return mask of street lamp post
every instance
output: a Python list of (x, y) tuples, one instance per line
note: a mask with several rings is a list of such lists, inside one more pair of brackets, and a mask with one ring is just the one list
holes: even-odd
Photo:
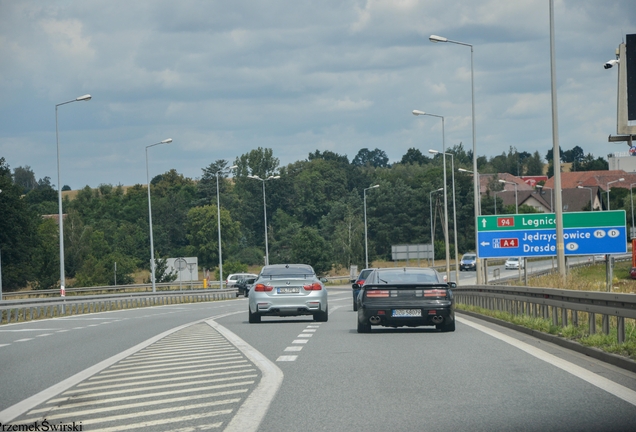
[[(461, 172), (465, 173), (472, 174), (477, 178), (477, 184), (480, 185), (480, 175), (479, 173), (475, 171), (475, 172), (465, 169), (461, 168), (458, 168), (458, 171)], [(477, 200), (479, 214), (483, 213), (482, 212), (481, 205), (481, 200), (480, 193)]]
[[(432, 266), (433, 268), (435, 264), (434, 257), (434, 232), (433, 225), (432, 194), (443, 190), (443, 188), (439, 188), (439, 189), (432, 191), (429, 194), (430, 210), (430, 218), (431, 234), (432, 256)], [(457, 279), (459, 279), (458, 276)]]
[(584, 187), (580, 185), (578, 185), (577, 188), (582, 189), (588, 189), (590, 192), (590, 206), (591, 210), (589, 211), (593, 211), (593, 192), (592, 188), (586, 187)]
[(516, 209), (515, 213), (517, 214), (519, 213), (518, 208), (518, 202), (517, 185), (515, 182), (511, 182), (501, 179), (497, 181), (501, 182), (499, 183), (509, 184), (513, 184), (515, 189), (515, 201)]
[(369, 268), (368, 257), (368, 246), (367, 227), (367, 223), (366, 200), (366, 191), (372, 189), (380, 187), (380, 186), (381, 185), (377, 184), (363, 190), (364, 215), (364, 219), (365, 239), (365, 268)]
[(447, 280), (450, 281), (450, 249), (449, 251), (448, 218), (447, 193), (446, 157), (445, 146), (445, 138), (444, 117), (442, 116), (428, 113), (418, 110), (413, 110), (412, 113), (417, 116), (424, 115), (440, 118), (442, 122), (442, 139), (443, 171), (443, 175), (444, 207), (444, 231), (445, 247), (446, 269)]
[(494, 210), (496, 216), (497, 214), (497, 196), (496, 198), (497, 193), (505, 192), (505, 190), (500, 190), (502, 191), (496, 191), (493, 193), (494, 199)]
[[(631, 217), (632, 221), (631, 230), (632, 234), (635, 230), (634, 219), (634, 213), (633, 196), (633, 192), (632, 188), (636, 183), (632, 183), (631, 185), (630, 183), (630, 193), (631, 213)], [(630, 235), (630, 239), (631, 238), (635, 237), (632, 235)], [(0, 289), (1, 287), (1, 280), (0, 282)]]
[[(458, 247), (457, 229), (456, 210), (455, 182), (454, 179), (454, 155), (451, 153), (444, 153), (451, 157), (451, 171), (453, 199), (453, 216), (454, 238), (454, 248), (455, 260), (456, 282), (459, 287), (459, 277), (458, 277), (460, 270), (459, 266)], [(440, 152), (433, 150), (429, 150), (429, 153), (436, 154)]]
[(476, 283), (480, 285), (483, 281), (482, 269), (479, 264), (478, 239), (478, 217), (480, 213), (479, 198), (480, 200), (480, 186), (478, 182), (478, 177), (477, 173), (478, 169), (477, 162), (476, 139), (475, 112), (474, 83), (474, 58), (473, 45), (448, 39), (447, 38), (435, 35), (431, 35), (429, 38), (430, 41), (435, 43), (440, 42), (446, 42), (470, 47), (471, 57), (471, 106), (473, 153), (473, 170), (476, 174), (474, 178), (474, 209), (475, 241), (476, 265)]
[(167, 144), (174, 141), (170, 138), (164, 140), (154, 144), (146, 146), (145, 150), (146, 158), (147, 184), (148, 203), (149, 219), (150, 246), (151, 258), (150, 266), (151, 268), (151, 276), (152, 292), (155, 293), (156, 291), (155, 270), (154, 247), (153, 239), (152, 218), (151, 203), (150, 186), (150, 182), (148, 164), (148, 148), (163, 144)]
[(62, 188), (60, 176), (60, 153), (59, 140), (58, 117), (58, 107), (67, 104), (78, 101), (87, 101), (91, 99), (91, 95), (87, 94), (75, 99), (61, 103), (55, 105), (55, 116), (56, 134), (57, 156), (58, 198), (58, 211), (59, 235), (60, 239), (59, 243), (60, 251), (60, 296), (65, 298), (65, 279), (64, 256), (63, 224), (62, 197)]
[[(2, 289), (2, 261), (1, 254), (2, 250), (0, 246), (0, 301), (2, 301), (3, 292)], [(0, 188), (0, 193), (2, 193), (2, 191)]]
[(280, 177), (279, 175), (275, 176), (270, 176), (264, 180), (258, 176), (254, 175), (249, 175), (246, 177), (261, 181), (262, 183), (263, 196), (264, 206), (264, 216), (265, 238), (265, 248), (266, 250), (265, 265), (269, 265), (268, 242), (267, 214), (266, 207), (265, 183), (265, 181), (275, 179), (279, 179)]
[[(220, 280), (219, 278), (220, 285), (220, 289), (223, 289), (223, 270), (222, 263), (223, 265), (222, 257), (221, 234), (220, 204), (219, 183), (219, 174), (225, 170), (223, 169), (216, 172), (217, 200), (217, 214), (218, 236), (218, 240), (219, 262), (219, 272)], [(238, 168), (235, 165), (228, 168), (227, 171)]]
[(608, 182), (607, 185), (607, 209), (609, 212), (610, 208), (610, 197), (609, 195), (610, 191), (610, 184), (611, 184), (623, 181), (625, 180), (624, 178), (620, 178), (620, 179)]

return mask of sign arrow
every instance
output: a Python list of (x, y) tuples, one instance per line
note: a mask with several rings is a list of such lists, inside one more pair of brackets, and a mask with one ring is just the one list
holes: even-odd
[(487, 223), (486, 219), (482, 219), (482, 225), (485, 229)]
[(485, 242), (485, 241), (481, 243), (481, 246), (485, 247), (486, 246), (490, 245), (490, 244), (489, 242)]

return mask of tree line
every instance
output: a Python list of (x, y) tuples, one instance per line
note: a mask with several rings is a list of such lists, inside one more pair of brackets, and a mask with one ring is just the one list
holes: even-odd
[[(172, 169), (151, 179), (153, 234), (159, 281), (170, 278), (164, 263), (166, 257), (197, 256), (201, 267), (215, 270), (218, 265), (217, 179), (218, 174), (224, 272), (246, 269), (248, 265), (264, 264), (265, 238), (263, 186), (266, 194), (269, 256), (270, 263), (300, 262), (310, 264), (322, 275), (335, 268), (364, 265), (364, 233), (363, 190), (378, 183), (379, 188), (367, 191), (367, 216), (369, 259), (391, 260), (391, 245), (430, 243), (432, 225), (437, 239), (443, 239), (442, 194), (429, 194), (443, 185), (442, 155), (428, 156), (413, 147), (398, 162), (390, 164), (385, 151), (362, 148), (353, 159), (330, 151), (314, 151), (305, 159), (282, 166), (271, 149), (258, 148), (237, 157), (230, 172), (228, 160), (216, 160), (203, 169), (200, 179), (190, 179)], [(115, 276), (112, 266), (117, 263), (117, 284), (132, 283), (134, 274), (150, 265), (147, 185), (128, 186), (103, 184), (94, 189), (87, 186), (63, 200), (64, 223), (65, 271), (68, 286), (113, 285)], [(43, 290), (59, 286), (58, 195), (48, 176), (38, 180), (28, 165), (11, 170), (5, 158), (0, 158), (0, 242), (3, 289), (14, 290), (27, 286)], [(460, 144), (446, 150), (453, 155), (459, 251), (474, 250), (473, 178), (471, 174), (456, 172), (460, 167), (472, 170), (472, 154)], [(478, 157), (478, 172), (483, 173), (507, 172), (514, 175), (542, 175), (545, 166), (539, 153), (519, 152), (511, 147), (509, 152), (490, 158)], [(450, 158), (447, 157), (450, 235), (453, 239)], [(486, 215), (493, 206), (492, 197), (483, 196), (482, 209)], [(436, 259), (445, 255), (443, 241), (435, 240)], [(532, 207), (522, 206), (519, 212), (533, 212)], [(504, 211), (515, 213), (513, 207)]]

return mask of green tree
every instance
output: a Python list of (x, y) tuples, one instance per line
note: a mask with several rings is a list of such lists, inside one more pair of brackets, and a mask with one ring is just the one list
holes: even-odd
[(352, 161), (352, 165), (357, 166), (387, 167), (390, 165), (388, 163), (389, 159), (387, 155), (384, 151), (377, 148), (373, 150), (369, 150), (368, 148), (362, 148), (357, 154)]
[(409, 148), (406, 154), (403, 155), (400, 164), (416, 164), (421, 165), (426, 164), (430, 162), (430, 158), (426, 157), (419, 149), (413, 148)]
[(37, 231), (38, 216), (29, 212), (27, 204), (21, 197), (23, 191), (23, 187), (13, 183), (10, 169), (4, 158), (0, 156), (0, 206), (0, 241), (3, 290), (10, 291), (26, 286), (28, 281), (32, 278), (32, 260), (34, 252), (38, 246)]
[(543, 175), (544, 165), (542, 160), (538, 151), (535, 151), (531, 157), (527, 159), (526, 170), (526, 175), (532, 176), (536, 176)]
[[(155, 283), (171, 282), (176, 280), (178, 276), (177, 270), (172, 272), (168, 270), (167, 258), (155, 258)], [(151, 283), (150, 277), (147, 282)]]
[[(214, 267), (218, 262), (218, 238), (217, 207), (212, 205), (192, 208), (188, 213), (186, 220), (187, 239), (189, 244), (188, 249), (189, 255), (197, 256), (201, 265), (208, 267)], [(240, 233), (240, 224), (232, 220), (229, 211), (221, 208), (221, 218), (222, 248), (226, 249), (229, 243), (234, 243), (238, 241)]]
[(21, 188), (21, 193), (26, 194), (37, 187), (37, 184), (34, 172), (33, 171), (30, 166), (27, 165), (23, 167), (21, 166), (14, 169), (13, 182)]
[(578, 171), (595, 171), (608, 170), (609, 166), (608, 161), (600, 157), (594, 159), (594, 156), (592, 154), (588, 154), (582, 159), (580, 163), (577, 164), (576, 169)]
[(313, 227), (302, 227), (294, 234), (290, 240), (292, 257), (292, 262), (311, 265), (318, 274), (324, 274), (331, 270), (333, 263), (329, 251), (329, 246), (326, 241), (319, 233), (317, 229)]
[(334, 262), (341, 267), (348, 268), (353, 264), (362, 265), (364, 262), (364, 247), (363, 243), (364, 229), (363, 204), (356, 190), (352, 191), (349, 195), (334, 203), (329, 213), (321, 221), (320, 226), (323, 237), (328, 240), (331, 246)]
[(236, 159), (234, 165), (237, 165), (236, 174), (238, 176), (256, 175), (264, 179), (276, 173), (279, 166), (279, 159), (274, 157), (272, 149), (265, 149), (260, 147), (247, 153), (242, 155)]
[(38, 246), (34, 251), (32, 264), (34, 273), (32, 283), (34, 289), (52, 289), (58, 287), (59, 277), (59, 231), (57, 221), (52, 218), (41, 219), (37, 232)]

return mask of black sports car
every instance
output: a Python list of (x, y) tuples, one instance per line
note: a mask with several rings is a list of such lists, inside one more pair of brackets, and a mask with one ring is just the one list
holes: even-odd
[(451, 288), (457, 285), (453, 282), (445, 283), (439, 273), (433, 269), (413, 268), (383, 268), (374, 270), (369, 274), (358, 298), (358, 304), (357, 329), (358, 333), (369, 333), (372, 326), (398, 327), (405, 326), (434, 326), (445, 333), (455, 331), (455, 306)]

